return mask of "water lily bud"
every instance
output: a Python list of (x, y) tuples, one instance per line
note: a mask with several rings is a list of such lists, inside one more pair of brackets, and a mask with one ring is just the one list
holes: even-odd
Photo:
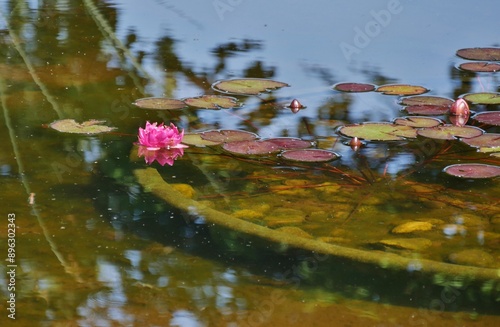
[(300, 109), (304, 108), (304, 107), (297, 99), (293, 99), (289, 106), (289, 107), (293, 113), (297, 113)]
[(363, 144), (359, 139), (358, 137), (353, 137), (355, 138), (352, 138), (349, 144), (352, 150), (357, 151)]
[(291, 108), (302, 108), (303, 106), (297, 99), (293, 99), (290, 105)]
[(470, 114), (470, 110), (468, 105), (466, 101), (462, 99), (458, 99), (451, 105), (450, 110), (450, 115), (463, 116), (467, 116)]
[(449, 118), (451, 123), (456, 126), (461, 127), (465, 126), (469, 118), (469, 117), (468, 113), (467, 115), (451, 115)]

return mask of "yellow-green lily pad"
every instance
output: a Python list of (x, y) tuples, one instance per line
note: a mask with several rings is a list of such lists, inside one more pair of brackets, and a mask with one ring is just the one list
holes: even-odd
[(61, 119), (53, 122), (49, 125), (51, 128), (63, 133), (86, 134), (96, 134), (109, 132), (117, 128), (101, 125), (106, 121), (100, 120), (89, 120), (82, 123), (78, 123), (73, 119)]
[(219, 92), (227, 93), (231, 94), (248, 95), (259, 95), (260, 93), (267, 92), (284, 87), (289, 86), (289, 84), (281, 82), (268, 79), (248, 78), (242, 79), (221, 80), (215, 83), (212, 86), (213, 89)]
[(183, 100), (187, 105), (194, 107), (205, 109), (228, 109), (237, 107), (241, 106), (241, 105), (236, 98), (224, 96), (212, 95), (203, 95), (203, 96), (187, 98)]
[(140, 108), (146, 109), (165, 110), (177, 110), (182, 109), (187, 107), (186, 103), (180, 100), (176, 99), (165, 98), (155, 97), (150, 97), (148, 98), (143, 98), (136, 100), (133, 104)]
[(399, 125), (388, 123), (364, 123), (362, 124), (356, 124), (343, 126), (337, 131), (342, 135), (349, 137), (357, 137), (360, 139), (375, 141), (396, 141), (403, 140), (407, 138), (416, 138), (416, 129), (410, 126)]
[(389, 85), (385, 85), (378, 87), (376, 91), (382, 93), (386, 95), (396, 95), (400, 96), (417, 95), (425, 93), (429, 91), (427, 88), (420, 86), (411, 85), (405, 84), (391, 84)]
[(492, 92), (481, 92), (477, 93), (470, 93), (463, 96), (463, 100), (464, 99), (470, 102), (478, 104), (500, 104), (500, 93)]

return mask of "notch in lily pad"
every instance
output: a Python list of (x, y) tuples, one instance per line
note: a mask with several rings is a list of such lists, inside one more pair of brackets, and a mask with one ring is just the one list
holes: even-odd
[(229, 109), (242, 106), (236, 98), (226, 96), (212, 95), (203, 95), (203, 96), (187, 98), (183, 99), (184, 103), (192, 107), (204, 109), (210, 109), (214, 110), (223, 109)]
[(49, 127), (63, 133), (84, 134), (97, 134), (110, 132), (116, 129), (102, 124), (106, 122), (103, 120), (96, 120), (92, 119), (81, 123), (76, 122), (74, 119), (63, 119), (52, 122)]
[(269, 92), (281, 88), (290, 86), (289, 84), (282, 82), (272, 80), (268, 79), (250, 78), (244, 78), (242, 79), (238, 79), (224, 80), (218, 81), (212, 84), (212, 88), (216, 91), (229, 94), (246, 95), (258, 95), (265, 92)]
[(387, 85), (379, 86), (376, 91), (386, 95), (408, 96), (411, 95), (419, 95), (425, 93), (429, 91), (430, 90), (422, 86), (411, 85), (405, 84), (389, 84), (391, 85)]
[(473, 179), (477, 179), (492, 178), (500, 176), (500, 167), (492, 165), (475, 163), (471, 163), (467, 164), (458, 164), (452, 165), (445, 167), (443, 171), (449, 175), (461, 178)]
[(366, 92), (370, 92), (375, 90), (376, 86), (372, 84), (362, 83), (355, 83), (349, 82), (347, 83), (339, 83), (334, 85), (333, 88), (334, 89), (338, 91), (345, 92), (353, 93)]
[(154, 97), (145, 98), (137, 99), (133, 104), (139, 108), (157, 110), (178, 110), (182, 109), (187, 108), (187, 104), (181, 100), (168, 98)]

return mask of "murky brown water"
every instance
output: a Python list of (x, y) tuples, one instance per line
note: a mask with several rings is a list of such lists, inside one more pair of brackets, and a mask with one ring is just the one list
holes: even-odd
[[(499, 275), (491, 277), (500, 267), (499, 180), (465, 181), (443, 176), (440, 170), (448, 164), (485, 156), (473, 153), (462, 144), (437, 142), (424, 152), (418, 143), (371, 144), (356, 155), (335, 132), (336, 126), (354, 122), (388, 120), (403, 115), (395, 97), (374, 94), (339, 94), (330, 87), (341, 81), (420, 84), (430, 89), (430, 94), (452, 98), (473, 91), (499, 92), (498, 74), (465, 75), (457, 70), (456, 49), (471, 46), (495, 46), (495, 32), (500, 26), (492, 10), (483, 10), (496, 4), (491, 0), (479, 8), (471, 1), (461, 1), (460, 5), (385, 1), (339, 4), (321, 1), (306, 5), (299, 2), (196, 1), (192, 4), (156, 0), (136, 1), (0, 1), (0, 99), (2, 110), (0, 136), (0, 200), (1, 204), (0, 251), (2, 257), (0, 285), (2, 292), (1, 326), (378, 326), (498, 326)], [(190, 134), (216, 128), (248, 130), (264, 137), (298, 136), (342, 155), (341, 160), (323, 164), (285, 163), (275, 156), (257, 159), (231, 156), (217, 148), (190, 147), (173, 166), (152, 165), (166, 182), (195, 204), (250, 223), (312, 241), (301, 249), (262, 237), (212, 224), (209, 218), (163, 200), (136, 179), (137, 172), (149, 167), (136, 154), (137, 130), (146, 120), (173, 122)], [(137, 99), (150, 96), (180, 98), (216, 93), (209, 87), (214, 81), (233, 77), (272, 78), (292, 85), (261, 97), (236, 97), (245, 104), (241, 109), (220, 110), (146, 111), (131, 105)], [(48, 123), (65, 118), (78, 120), (101, 119), (117, 130), (95, 136), (64, 134), (48, 128)], [(393, 268), (387, 262), (325, 256), (318, 243), (362, 250), (371, 257), (389, 255), (414, 260), (407, 269)], [(475, 278), (419, 269), (419, 259), (477, 268), (483, 274)], [(281, 108), (296, 97), (308, 107), (297, 114)], [(357, 32), (372, 27), (372, 35), (361, 40)], [(498, 110), (498, 106), (475, 106), (474, 110)], [(500, 165), (497, 157), (488, 162)]]

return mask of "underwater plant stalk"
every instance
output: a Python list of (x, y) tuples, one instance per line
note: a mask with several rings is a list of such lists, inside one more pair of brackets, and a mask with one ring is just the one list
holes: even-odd
[(134, 171), (135, 176), (144, 189), (181, 210), (192, 213), (204, 218), (207, 222), (228, 228), (232, 230), (260, 237), (277, 243), (343, 258), (374, 265), (389, 269), (404, 271), (417, 264), (421, 267), (420, 272), (428, 274), (442, 274), (448, 276), (463, 276), (478, 280), (496, 280), (500, 278), (500, 269), (486, 268), (445, 263), (424, 259), (407, 258), (393, 253), (384, 253), (357, 249), (331, 244), (316, 240), (299, 237), (236, 218), (230, 215), (208, 207), (194, 200), (186, 198), (163, 179), (156, 169), (152, 168), (138, 169)]

